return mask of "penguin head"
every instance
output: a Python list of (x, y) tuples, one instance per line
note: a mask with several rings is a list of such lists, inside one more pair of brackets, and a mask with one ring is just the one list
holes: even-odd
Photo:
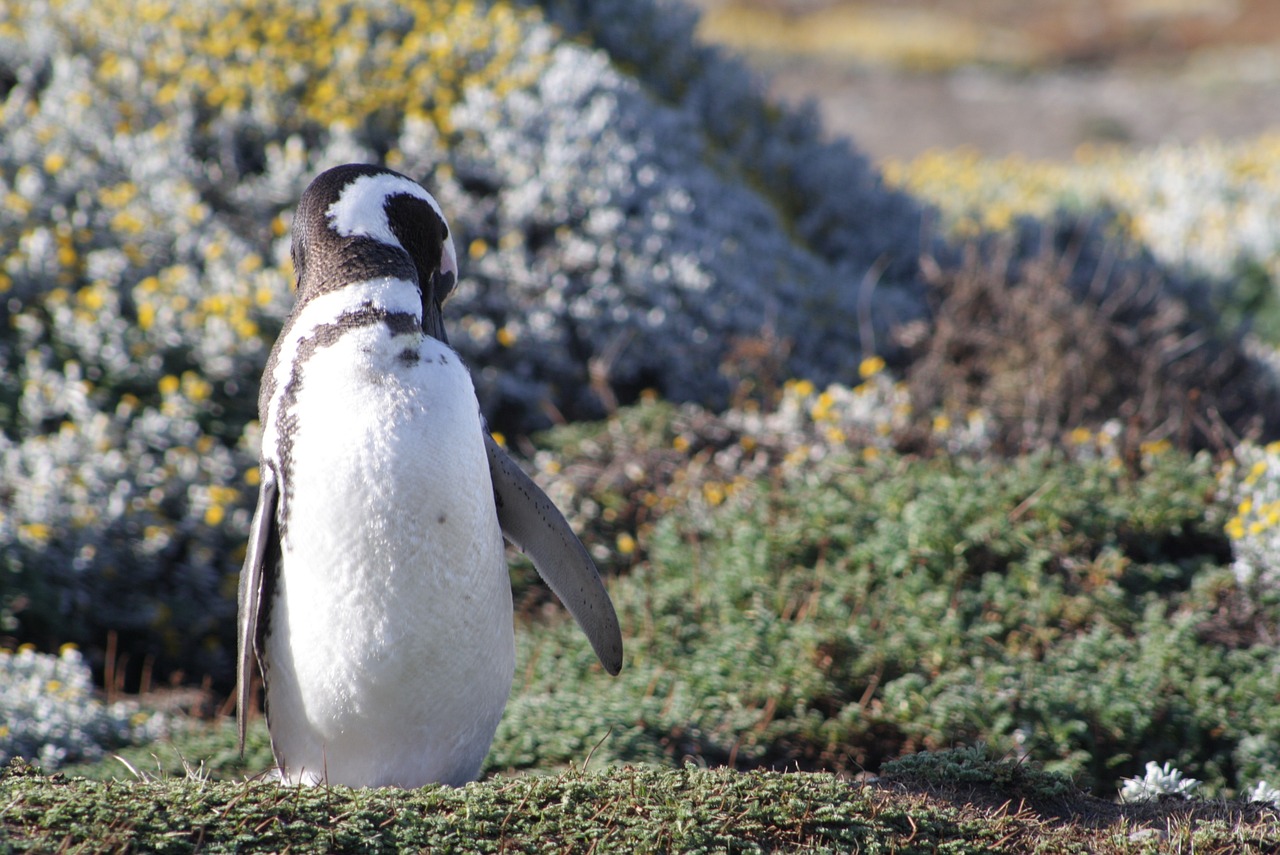
[(374, 165), (350, 164), (329, 169), (315, 178), (303, 194), (295, 216), (291, 252), (297, 281), (298, 307), (317, 296), (353, 283), (389, 275), (417, 283), (422, 297), (424, 331), (441, 341), (446, 342), (441, 309), (457, 284), (457, 258), (450, 229), (437, 201), (415, 181), (394, 171)]

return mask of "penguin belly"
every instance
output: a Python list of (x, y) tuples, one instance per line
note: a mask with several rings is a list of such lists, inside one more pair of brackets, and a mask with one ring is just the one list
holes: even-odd
[(449, 347), (421, 334), (394, 336), (383, 326), (351, 331), (311, 354), (300, 374), (293, 402), (281, 415), (293, 425), (288, 453), (281, 563), (264, 639), (267, 718), (276, 758), (285, 779), (297, 783), (416, 787), (435, 782), (458, 786), (477, 777), (508, 698), (514, 666), (512, 597), (476, 398), (467, 368)]

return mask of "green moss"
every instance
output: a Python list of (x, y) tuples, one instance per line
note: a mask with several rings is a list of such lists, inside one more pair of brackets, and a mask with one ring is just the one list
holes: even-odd
[[(271, 783), (203, 781), (177, 778), (143, 782), (97, 782), (58, 776), (46, 778), (29, 768), (14, 764), (2, 773), (0, 830), (10, 851), (289, 852), (685, 852), (834, 852), (963, 853), (1045, 851), (1062, 852), (1144, 852), (1144, 838), (1128, 834), (1148, 827), (1183, 835), (1201, 851), (1242, 851), (1231, 846), (1271, 848), (1278, 844), (1273, 815), (1249, 806), (1206, 805), (1122, 814), (1118, 808), (1105, 822), (1066, 822), (1024, 804), (1018, 809), (945, 797), (853, 783), (832, 775), (695, 769), (660, 770), (628, 768), (590, 774), (572, 771), (553, 776), (496, 779), (456, 789), (429, 787), (414, 791), (279, 787)], [(988, 781), (992, 796), (1026, 783), (997, 763)], [(975, 764), (942, 757), (945, 768), (974, 769)], [(1098, 806), (1078, 801), (1070, 806), (1084, 809)]]
[(1024, 763), (1011, 758), (996, 758), (985, 745), (975, 747), (914, 754), (886, 763), (882, 769), (882, 777), (887, 781), (903, 783), (919, 787), (946, 787), (983, 786), (1037, 801), (1059, 800), (1080, 794), (1069, 778), (1044, 771), (1033, 763)]
[(910, 801), (894, 804), (883, 794), (824, 775), (739, 774), (724, 770), (623, 770), (604, 775), (575, 773), (474, 784), (461, 789), (427, 788), (418, 791), (282, 788), (273, 784), (196, 782), (178, 779), (141, 783), (103, 783), (36, 776), (10, 769), (3, 781), (7, 807), (3, 820), (11, 841), (39, 846), (41, 842), (106, 850), (127, 846), (140, 851), (201, 852), (315, 851), (386, 852), (427, 849), (434, 851), (724, 851), (767, 851), (779, 848), (825, 851), (875, 850), (893, 840), (907, 851), (922, 851), (949, 839), (952, 852), (982, 852), (998, 831), (942, 810), (928, 810), (913, 821)]

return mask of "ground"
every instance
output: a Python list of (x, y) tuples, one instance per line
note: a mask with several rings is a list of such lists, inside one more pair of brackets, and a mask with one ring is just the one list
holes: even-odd
[(774, 95), (788, 102), (816, 98), (830, 133), (849, 137), (873, 158), (909, 159), (929, 149), (967, 147), (992, 155), (1017, 154), (1032, 158), (1067, 159), (1084, 143), (1142, 148), (1165, 142), (1248, 138), (1280, 127), (1280, 4), (1272, 0), (891, 0), (853, 2), (824, 0), (697, 0), (704, 13), (701, 31), (706, 38), (742, 50), (771, 76)]

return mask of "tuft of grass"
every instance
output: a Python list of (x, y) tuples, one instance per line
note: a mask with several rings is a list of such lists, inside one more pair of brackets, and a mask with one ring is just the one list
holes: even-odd
[(163, 739), (147, 744), (120, 749), (99, 760), (66, 766), (61, 769), (67, 776), (105, 782), (199, 776), (213, 780), (238, 780), (259, 775), (273, 766), (269, 735), (261, 719), (252, 723), (248, 731), (244, 754), (239, 752), (237, 727), (226, 719), (209, 723), (191, 722)]
[(1038, 764), (994, 756), (986, 745), (913, 754), (885, 763), (880, 776), (884, 781), (918, 789), (938, 789), (951, 791), (968, 788), (976, 793), (982, 790), (994, 791), (1006, 797), (1015, 796), (1022, 801), (1042, 805), (1064, 805), (1071, 801), (1079, 801), (1085, 794), (1066, 776), (1044, 771)]

